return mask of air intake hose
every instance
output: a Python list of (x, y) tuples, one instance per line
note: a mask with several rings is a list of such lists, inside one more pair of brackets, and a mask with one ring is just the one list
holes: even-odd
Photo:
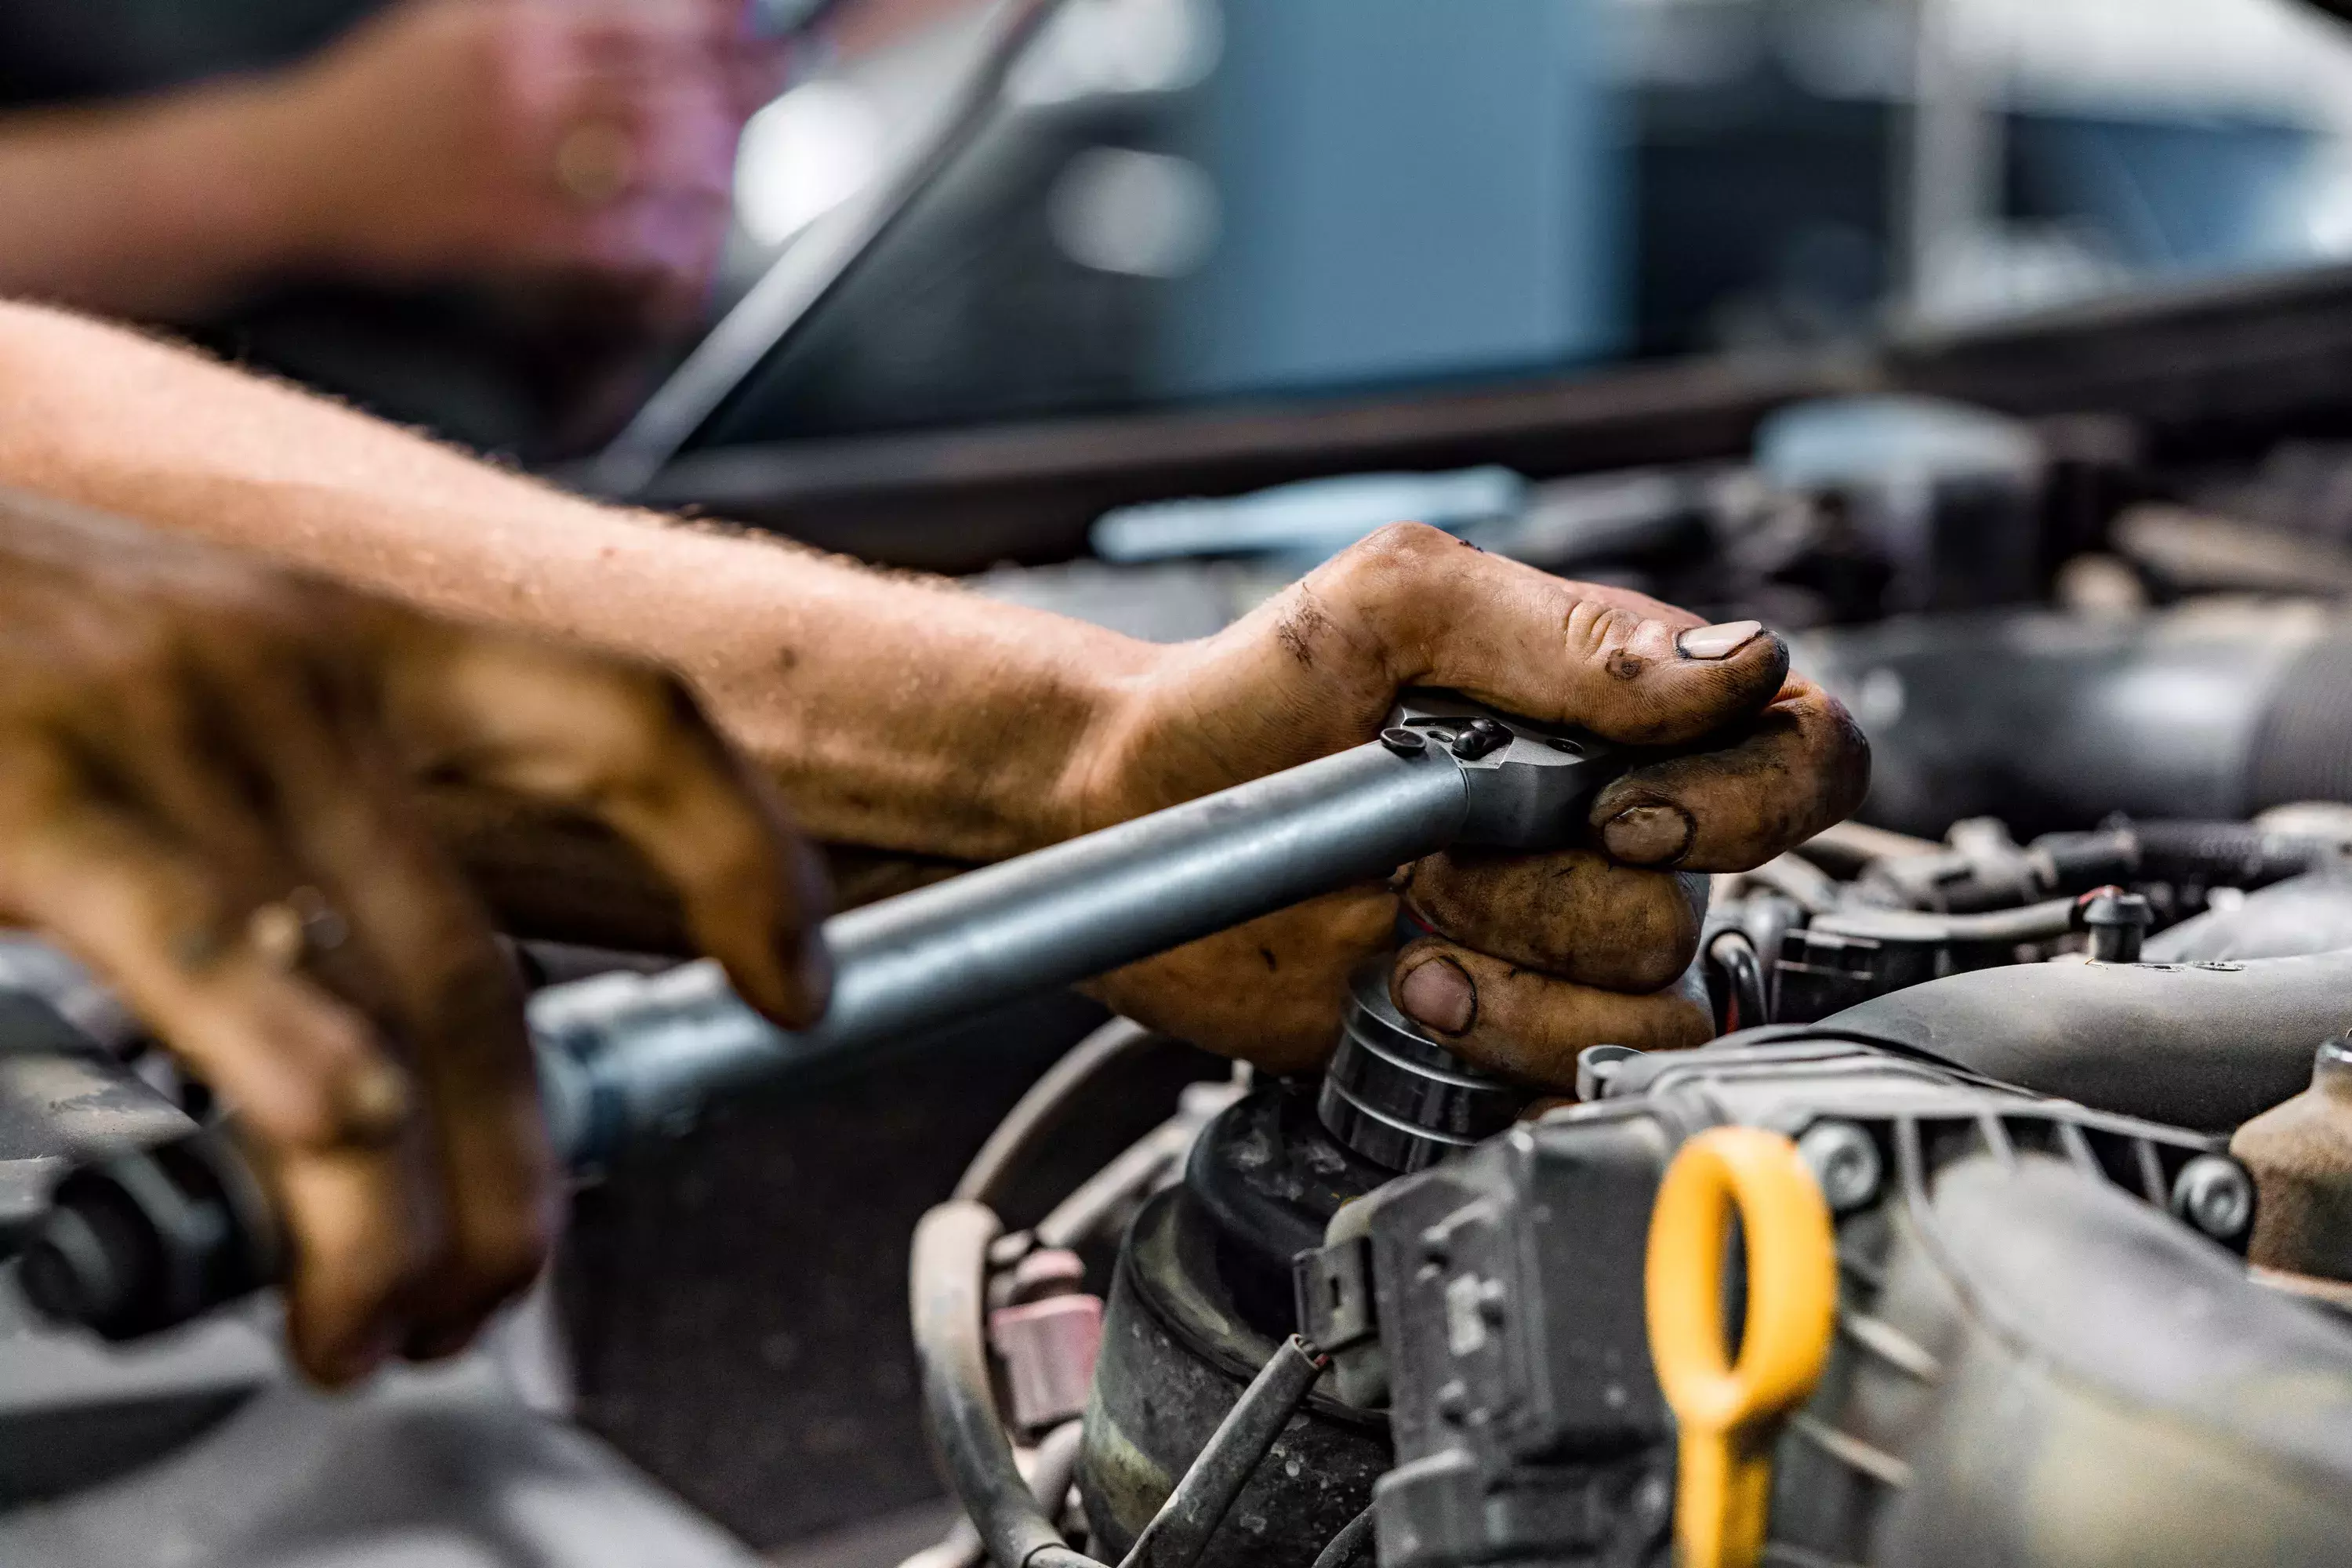
[(1962, 816), (1998, 816), (2021, 838), (2045, 831), (2086, 828), (2117, 810), (2136, 818), (2243, 819), (2273, 805), (2305, 800), (2352, 801), (2352, 625), (2294, 609), (2238, 613), (2200, 608), (2107, 622), (2039, 611), (1916, 617), (1797, 638), (1795, 662), (1844, 700), (1872, 740), (1874, 784), (1861, 816), (1875, 824), (1936, 838)]
[(2312, 1053), (2320, 1041), (2352, 1026), (2352, 949), (2303, 956), (2173, 964), (2039, 963), (1964, 973), (1881, 996), (1810, 1025), (1785, 1026), (1726, 1037), (1736, 1042), (1831, 1037), (1893, 1047), (2032, 1091), (2076, 1100), (2095, 1108), (2200, 1131), (2225, 1131), (2300, 1091), (2309, 1079)]

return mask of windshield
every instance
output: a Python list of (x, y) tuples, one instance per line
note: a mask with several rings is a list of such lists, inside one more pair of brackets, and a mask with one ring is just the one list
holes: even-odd
[[(702, 437), (705, 445), (1102, 410), (1448, 385), (1695, 354), (1866, 342), (1912, 323), (1951, 324), (2197, 279), (2315, 265), (2352, 252), (2352, 30), (2287, 0), (1072, 0), (1022, 64), (991, 129)], [(908, 41), (801, 84), (752, 122), (740, 166), (738, 274), (746, 280), (913, 141), (969, 58), (979, 24), (963, 14)]]

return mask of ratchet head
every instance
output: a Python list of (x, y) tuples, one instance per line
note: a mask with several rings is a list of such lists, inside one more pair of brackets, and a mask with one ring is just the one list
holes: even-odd
[(1598, 792), (1633, 763), (1633, 752), (1573, 727), (1544, 724), (1499, 712), (1454, 693), (1414, 688), (1404, 692), (1381, 739), (1383, 744), (1403, 755), (1441, 751), (1461, 769), (1468, 788), (1468, 812), (1458, 843), (1534, 851), (1569, 847), (1586, 837), (1585, 813)]

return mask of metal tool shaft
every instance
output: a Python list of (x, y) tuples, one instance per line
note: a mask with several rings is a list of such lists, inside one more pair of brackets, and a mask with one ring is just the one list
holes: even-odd
[(716, 967), (705, 963), (659, 977), (612, 976), (542, 994), (533, 1011), (557, 1142), (577, 1163), (596, 1163), (633, 1136), (688, 1120), (708, 1098), (1108, 971), (1333, 889), (1380, 876), (1456, 840), (1469, 811), (1469, 780), (1455, 758), (1437, 747), (1401, 752), (1375, 742), (834, 918), (823, 929), (836, 970), (834, 998), (817, 1027), (795, 1034), (771, 1026), (732, 995)]

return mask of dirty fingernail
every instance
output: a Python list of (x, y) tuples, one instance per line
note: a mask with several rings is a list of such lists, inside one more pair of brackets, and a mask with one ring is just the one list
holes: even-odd
[(1758, 637), (1765, 628), (1760, 621), (1751, 619), (1689, 628), (1677, 637), (1677, 647), (1684, 657), (1698, 659), (1719, 659), (1728, 656)]
[(1607, 822), (1602, 831), (1603, 846), (1611, 856), (1622, 862), (1641, 867), (1672, 863), (1687, 852), (1695, 834), (1695, 823), (1685, 812), (1672, 805), (1652, 805), (1629, 807)]
[(1398, 985), (1398, 1002), (1402, 1010), (1416, 1021), (1445, 1035), (1459, 1035), (1468, 1031), (1476, 1016), (1476, 994), (1468, 973), (1454, 962), (1441, 957), (1429, 959), (1405, 974)]

